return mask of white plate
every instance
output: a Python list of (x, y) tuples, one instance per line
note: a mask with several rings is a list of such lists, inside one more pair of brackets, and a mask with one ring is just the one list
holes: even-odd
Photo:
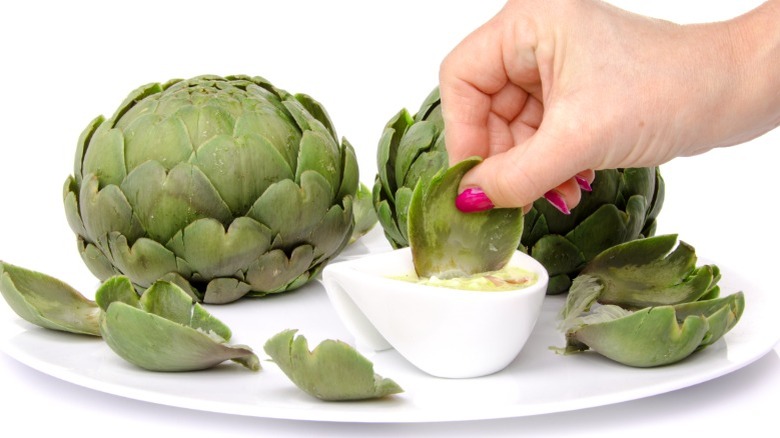
[[(54, 332), (32, 326), (21, 320), (4, 303), (0, 325), (0, 339), (3, 351), (23, 363), (46, 374), (99, 391), (150, 402), (199, 410), (269, 418), (348, 422), (426, 422), (489, 419), (524, 416), (572, 410), (621, 402), (680, 389), (724, 375), (751, 363), (772, 349), (780, 336), (780, 328), (771, 310), (777, 308), (777, 300), (771, 293), (721, 265), (723, 275), (721, 286), (725, 295), (742, 289), (746, 295), (746, 310), (740, 323), (719, 342), (675, 365), (651, 369), (636, 369), (620, 365), (593, 354), (562, 356), (550, 351), (549, 346), (563, 346), (563, 338), (555, 328), (556, 316), (564, 297), (547, 297), (537, 327), (520, 355), (507, 369), (487, 377), (455, 380), (430, 377), (416, 369), (393, 351), (366, 354), (374, 363), (377, 372), (398, 382), (407, 392), (386, 399), (366, 402), (321, 402), (298, 390), (272, 363), (264, 361), (262, 371), (254, 373), (230, 362), (208, 371), (189, 373), (155, 373), (138, 369), (119, 358), (100, 339)], [(234, 342), (251, 345), (262, 359), (266, 357), (262, 350), (264, 341), (283, 329), (296, 328), (308, 338), (312, 347), (325, 338), (353, 341), (331, 307), (321, 283), (315, 282), (293, 293), (221, 306), (210, 306), (209, 310), (233, 328)], [(344, 257), (386, 249), (377, 233), (372, 233), (367, 240), (348, 250)]]

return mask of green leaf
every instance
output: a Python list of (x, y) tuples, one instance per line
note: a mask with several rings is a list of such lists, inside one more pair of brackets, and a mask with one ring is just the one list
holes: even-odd
[(187, 129), (182, 120), (176, 117), (162, 117), (156, 114), (147, 113), (135, 118), (127, 127), (124, 132), (124, 155), (126, 162), (126, 167), (129, 171), (150, 160), (160, 163), (168, 170), (180, 162), (187, 160), (194, 152)]
[(637, 367), (651, 367), (665, 365), (677, 362), (687, 357), (697, 349), (707, 333), (709, 327), (706, 318), (694, 315), (686, 317), (680, 325), (672, 305), (642, 309), (623, 317), (599, 323), (584, 325), (566, 336), (611, 359), (624, 364)]
[(232, 346), (225, 343), (231, 336), (229, 328), (208, 313), (198, 304), (194, 304), (186, 292), (174, 284), (161, 281), (151, 286), (140, 298), (140, 307), (130, 305), (120, 300), (108, 303), (108, 308), (100, 324), (100, 331), (110, 348), (127, 361), (143, 368), (154, 371), (190, 371), (206, 369), (228, 360), (233, 360), (254, 371), (260, 369), (259, 358), (246, 346)]
[(229, 277), (246, 268), (255, 260), (269, 249), (273, 233), (269, 228), (249, 217), (239, 217), (234, 220), (227, 229), (219, 222), (213, 219), (207, 218), (196, 220), (175, 235), (166, 246), (178, 257), (186, 260), (192, 270), (202, 278), (207, 279), (218, 277)]
[(95, 299), (97, 303), (103, 311), (107, 310), (109, 305), (114, 302), (123, 302), (131, 306), (141, 308), (141, 303), (133, 285), (129, 278), (125, 276), (114, 276), (103, 282), (96, 292)]
[(682, 303), (699, 300), (717, 284), (717, 277), (712, 267), (708, 266), (696, 267), (696, 255), (693, 247), (682, 241), (677, 244), (677, 235), (665, 235), (636, 240), (612, 247), (595, 257), (581, 273), (598, 278), (604, 287), (598, 299), (601, 304), (615, 304), (631, 308)]
[(455, 201), (462, 176), (482, 160), (473, 157), (437, 174), (431, 181), (421, 180), (415, 188), (409, 208), (409, 239), (416, 271), (420, 277), (448, 277), (497, 270), (503, 267), (518, 247), (522, 232), (523, 218), (521, 209), (496, 209), (474, 213), (463, 213), (456, 208)]
[(340, 341), (326, 340), (319, 344), (313, 351), (309, 351), (308, 342), (302, 335), (295, 336), (297, 330), (284, 330), (267, 341), (264, 347), (265, 351), (294, 384), (311, 396), (328, 401), (358, 400), (378, 398), (404, 391), (394, 381), (382, 377), (374, 373), (373, 364), (349, 345)]
[(144, 238), (139, 239), (131, 246), (123, 235), (115, 232), (108, 235), (107, 245), (113, 262), (118, 271), (130, 278), (133, 283), (144, 288), (148, 287), (160, 278), (171, 272), (178, 272), (187, 278), (190, 274), (188, 267), (181, 263), (173, 253), (155, 240)]
[(66, 283), (44, 274), (19, 267), (0, 261), (0, 292), (13, 311), (26, 321), (44, 328), (72, 333), (99, 336), (98, 322), (100, 313), (100, 309), (95, 302), (89, 300)]
[(274, 183), (292, 179), (293, 175), (288, 162), (268, 140), (258, 135), (248, 135), (235, 139), (226, 135), (212, 138), (200, 147), (192, 161), (206, 176), (229, 207), (234, 216), (244, 215), (258, 198)]
[(378, 221), (378, 217), (373, 205), (372, 191), (364, 183), (360, 183), (360, 187), (356, 195), (353, 204), (353, 215), (355, 224), (350, 239), (350, 243), (353, 243), (366, 234), (375, 226)]

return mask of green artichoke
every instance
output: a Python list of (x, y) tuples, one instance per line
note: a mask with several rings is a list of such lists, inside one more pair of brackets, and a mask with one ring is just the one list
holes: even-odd
[[(562, 214), (543, 199), (538, 200), (525, 216), (520, 248), (545, 265), (550, 275), (549, 295), (567, 291), (572, 280), (588, 261), (604, 250), (618, 244), (655, 234), (656, 218), (662, 207), (664, 195), (664, 183), (658, 168), (631, 168), (597, 171), (592, 192), (584, 192), (580, 203), (569, 216)], [(372, 193), (379, 221), (390, 244), (396, 248), (408, 246), (408, 211), (413, 189), (420, 179), (429, 180), (441, 169), (447, 167), (448, 159), (443, 135), (444, 125), (441, 113), (439, 93), (436, 88), (427, 98), (413, 117), (404, 108), (388, 122), (379, 141), (377, 156), (378, 173)]]
[(92, 273), (102, 280), (120, 274), (127, 276), (140, 293), (161, 278), (177, 284), (197, 299), (209, 303), (227, 303), (245, 296), (257, 296), (294, 289), (309, 281), (348, 244), (354, 226), (352, 204), (360, 180), (354, 150), (346, 140), (339, 142), (331, 120), (322, 106), (308, 95), (290, 94), (259, 77), (235, 76), (202, 76), (197, 78), (145, 85), (132, 92), (109, 120), (99, 116), (88, 125), (79, 139), (73, 175), (64, 184), (64, 203), (69, 224), (77, 235), (80, 254)]

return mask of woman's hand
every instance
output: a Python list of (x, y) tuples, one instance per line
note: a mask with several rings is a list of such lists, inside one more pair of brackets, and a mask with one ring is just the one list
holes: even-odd
[(579, 202), (581, 189), (588, 190), (596, 169), (655, 166), (677, 157), (697, 154), (713, 148), (744, 142), (780, 124), (779, 82), (780, 34), (777, 25), (780, 0), (771, 0), (747, 15), (727, 22), (693, 25), (681, 25), (633, 14), (594, 0), (510, 0), (496, 16), (462, 41), (441, 63), (440, 85), (447, 149), (452, 164), (475, 154), (486, 159), (463, 178), (458, 206), (465, 211), (526, 206), (543, 196), (565, 213)]

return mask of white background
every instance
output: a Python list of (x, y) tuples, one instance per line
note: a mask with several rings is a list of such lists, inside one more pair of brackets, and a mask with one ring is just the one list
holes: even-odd
[[(346, 136), (357, 149), (363, 181), (372, 184), (375, 172), (375, 148), (385, 122), (404, 106), (414, 111), (436, 83), (440, 61), (462, 38), (501, 9), (503, 0), (459, 1), (395, 0), (391, 2), (347, 1), (140, 1), (114, 2), (4, 1), (0, 12), (0, 259), (59, 277), (81, 290), (94, 289), (95, 280), (81, 263), (62, 209), (62, 184), (71, 171), (77, 137), (85, 125), (98, 114), (110, 115), (127, 93), (141, 84), (208, 73), (261, 75), (287, 91), (308, 93), (326, 105), (340, 135)], [(407, 435), (469, 436), (478, 434), (544, 436), (617, 436), (625, 433), (658, 434), (693, 432), (741, 433), (748, 424), (773, 426), (780, 399), (780, 348), (776, 347), (767, 356), (737, 372), (693, 387), (637, 401), (565, 413), (512, 419), (458, 423), (392, 425), (298, 422), (197, 412), (111, 396), (48, 377), (0, 353), (0, 420), (4, 431), (21, 430), (68, 436), (91, 436), (179, 433), (186, 436)], [(776, 131), (744, 145), (667, 163), (662, 169), (667, 183), (667, 200), (659, 221), (659, 233), (676, 233), (696, 247), (699, 254), (754, 278), (770, 291), (777, 283), (777, 168), (780, 132)], [(683, 23), (727, 19), (755, 7), (760, 1), (613, 1), (626, 9)]]

